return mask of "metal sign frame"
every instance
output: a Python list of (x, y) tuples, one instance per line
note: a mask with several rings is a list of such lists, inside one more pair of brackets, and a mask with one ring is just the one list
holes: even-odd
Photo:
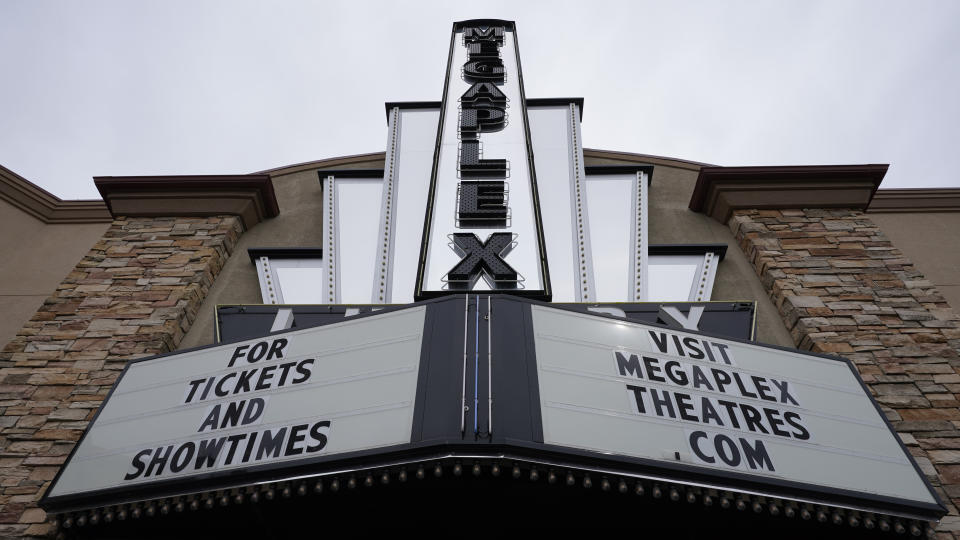
[[(249, 467), (224, 475), (208, 475), (159, 481), (155, 484), (116, 488), (77, 495), (42, 498), (40, 505), (50, 512), (68, 512), (113, 505), (229, 489), (265, 483), (319, 477), (370, 470), (388, 470), (437, 460), (466, 459), (495, 463), (511, 458), (535, 467), (560, 467), (638, 481), (659, 481), (705, 489), (712, 488), (740, 493), (925, 520), (938, 519), (947, 510), (900, 439), (896, 441), (937, 504), (932, 504), (737, 472), (705, 468), (690, 464), (602, 453), (544, 443), (531, 311), (532, 304), (582, 315), (579, 310), (503, 295), (457, 295), (415, 304), (427, 307), (410, 444)], [(895, 436), (894, 429), (858, 375), (854, 364), (847, 359), (724, 337), (728, 341), (826, 359), (846, 365), (888, 430)], [(216, 346), (211, 345), (132, 361), (129, 365)], [(409, 308), (397, 305), (373, 313), (356, 315), (354, 320)], [(606, 314), (590, 314), (601, 319), (618, 320)], [(707, 336), (711, 334), (688, 330), (689, 334)], [(296, 330), (288, 330), (268, 334), (275, 336)], [(68, 460), (84, 440), (79, 440)]]
[[(434, 212), (439, 175), (441, 152), (445, 136), (450, 137), (444, 131), (450, 88), (451, 73), (461, 73), (452, 66), (458, 34), (465, 28), (480, 27), (502, 27), (512, 34), (517, 73), (506, 75), (516, 77), (519, 87), (519, 107), (524, 129), (526, 166), (529, 172), (530, 193), (533, 211), (533, 224), (536, 236), (536, 251), (539, 264), (539, 279), (543, 288), (533, 289), (522, 288), (485, 291), (475, 291), (484, 294), (508, 293), (512, 295), (532, 298), (549, 301), (552, 296), (549, 271), (532, 148), (529, 121), (515, 25), (512, 21), (493, 19), (476, 19), (456, 22), (453, 24), (439, 120), (428, 195), (414, 297), (418, 301), (449, 294), (469, 291), (457, 291), (432, 289), (425, 283), (428, 271), (427, 267), (431, 245), (431, 236), (435, 225)], [(433, 246), (433, 249), (447, 249), (447, 246)]]

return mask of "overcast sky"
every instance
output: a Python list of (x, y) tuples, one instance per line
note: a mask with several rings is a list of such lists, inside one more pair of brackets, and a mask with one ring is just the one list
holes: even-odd
[(585, 2), (410, 2), (80, 1), (0, 0), (0, 163), (64, 199), (98, 198), (92, 176), (106, 175), (247, 173), (297, 162), (384, 150), (386, 139), (384, 101), (440, 100), (452, 21), (484, 17), (516, 20), (528, 97), (584, 96), (584, 146), (668, 156), (723, 165), (891, 163), (883, 188), (960, 186), (953, 168), (960, 135), (960, 1), (925, 1)]

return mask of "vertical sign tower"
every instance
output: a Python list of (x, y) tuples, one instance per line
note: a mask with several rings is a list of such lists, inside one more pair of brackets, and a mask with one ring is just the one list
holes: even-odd
[(551, 292), (516, 33), (513, 21), (485, 20), (458, 21), (453, 28), (432, 170), (415, 296), (420, 300), (445, 294), (475, 291), (508, 293), (549, 300)]

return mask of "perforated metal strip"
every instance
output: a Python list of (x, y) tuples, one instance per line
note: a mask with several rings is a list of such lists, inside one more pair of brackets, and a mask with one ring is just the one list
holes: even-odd
[(711, 252), (707, 252), (704, 256), (704, 258), (700, 265), (700, 271), (697, 275), (696, 282), (692, 288), (690, 301), (709, 301), (712, 294), (712, 289), (716, 273), (716, 268), (719, 261), (717, 256)]
[(631, 301), (646, 301), (648, 297), (648, 197), (647, 174), (637, 171), (636, 176), (634, 194), (635, 228), (633, 232), (634, 251), (633, 255), (631, 295)]
[(384, 180), (379, 237), (377, 246), (378, 254), (375, 278), (371, 297), (374, 303), (391, 303), (392, 261), (393, 241), (395, 218), (396, 196), (396, 182), (398, 167), (398, 158), (400, 147), (400, 108), (394, 107), (391, 112), (390, 125), (390, 130), (384, 174)]
[(327, 278), (324, 283), (324, 290), (323, 297), (328, 304), (334, 304), (339, 302), (338, 271), (337, 232), (337, 217), (336, 213), (337, 207), (335, 184), (334, 176), (327, 176), (324, 181), (324, 204), (326, 215), (324, 222), (324, 243), (323, 250), (327, 272)]
[(596, 300), (595, 295), (592, 261), (592, 255), (590, 249), (588, 221), (584, 219), (584, 214), (587, 207), (586, 190), (584, 183), (585, 175), (578, 118), (578, 107), (572, 103), (569, 107), (569, 126), (571, 141), (572, 194), (574, 229), (574, 248), (576, 252), (577, 268), (577, 296), (579, 301), (584, 302)]

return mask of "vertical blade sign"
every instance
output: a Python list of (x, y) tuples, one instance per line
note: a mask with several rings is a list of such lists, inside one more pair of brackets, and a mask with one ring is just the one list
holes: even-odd
[[(455, 24), (441, 116), (417, 285), (417, 299), (464, 291), (499, 291), (549, 299), (549, 287), (534, 173), (529, 148), (529, 135), (513, 25), (507, 21), (469, 21)], [(509, 111), (512, 97), (515, 108), (512, 118)], [(450, 230), (449, 216), (453, 216), (454, 231)], [(507, 179), (513, 179), (513, 190)]]

